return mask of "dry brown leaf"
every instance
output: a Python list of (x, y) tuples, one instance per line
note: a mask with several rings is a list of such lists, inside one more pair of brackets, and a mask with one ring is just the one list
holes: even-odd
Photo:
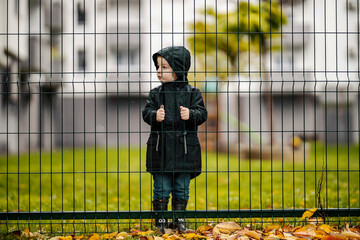
[(303, 227), (298, 229), (292, 233), (294, 235), (298, 237), (312, 237), (316, 235), (315, 230), (313, 228), (309, 228), (305, 226)]
[(290, 240), (295, 240), (298, 238), (293, 235), (287, 232), (284, 232), (283, 234), (285, 239)]
[(206, 236), (207, 235), (211, 235), (214, 233), (211, 231), (202, 231), (201, 233)]
[(29, 237), (30, 233), (30, 232), (29, 228), (27, 228), (23, 231), (23, 235), (26, 237)]
[(208, 224), (209, 225), (203, 225), (198, 228), (197, 231), (198, 232), (203, 233), (201, 232), (207, 231), (211, 231), (213, 228), (213, 226)]
[(343, 235), (339, 234), (330, 234), (332, 235), (328, 235), (322, 238), (322, 240), (344, 240), (348, 239)]
[(270, 235), (264, 238), (264, 240), (278, 240), (281, 239), (277, 236), (273, 234), (270, 234)]
[(239, 230), (243, 229), (237, 223), (233, 222), (224, 222), (219, 224), (217, 224), (214, 228), (214, 232), (216, 228), (216, 231), (217, 233), (222, 234), (229, 234), (229, 235), (238, 230)]
[(229, 236), (225, 239), (230, 240), (234, 240), (238, 238), (239, 236), (239, 234), (233, 234)]
[(353, 228), (349, 228), (349, 230), (355, 233), (356, 233), (360, 234), (360, 228), (354, 227)]
[(276, 236), (280, 238), (284, 238), (284, 236), (283, 232), (279, 231), (276, 231)]
[(277, 224), (274, 224), (269, 226), (263, 231), (266, 233), (270, 232), (274, 230), (278, 230), (282, 227), (281, 226)]
[(317, 208), (314, 208), (310, 209), (304, 212), (301, 219), (304, 219), (309, 218), (316, 212)]
[(283, 226), (281, 230), (283, 231), (281, 232), (285, 232), (284, 233), (286, 232), (289, 233), (295, 231), (293, 230), (297, 230), (292, 226), (286, 225), (284, 226)]
[(342, 231), (341, 234), (349, 238), (354, 239), (360, 239), (360, 235), (354, 232), (350, 231)]
[(182, 236), (186, 239), (191, 239), (195, 237), (197, 235), (194, 233), (189, 233), (185, 234), (182, 234)]
[(254, 231), (249, 231), (251, 230), (245, 232), (246, 237), (247, 236), (258, 240), (260, 240), (261, 236), (262, 235)]
[(120, 237), (120, 236), (125, 238), (126, 237), (129, 235), (127, 232), (121, 232), (119, 233), (118, 233), (116, 237)]
[(167, 238), (167, 239), (171, 240), (175, 240), (182, 239), (182, 238), (175, 234), (172, 235)]

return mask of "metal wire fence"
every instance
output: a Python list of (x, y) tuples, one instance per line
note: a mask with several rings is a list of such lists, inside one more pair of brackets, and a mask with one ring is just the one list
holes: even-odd
[[(303, 212), (310, 208), (318, 208), (318, 217), (337, 222), (359, 222), (360, 204), (360, 188), (359, 125), (360, 13), (358, 0), (283, 0), (279, 1), (241, 0), (182, 0), (71, 0), (0, 0), (0, 219), (0, 229), (4, 232), (25, 227), (53, 232), (102, 232), (124, 228), (133, 224), (150, 225), (155, 216), (152, 206), (154, 180), (146, 168), (148, 137), (154, 132), (142, 117), (150, 90), (161, 85), (151, 56), (161, 49), (171, 46), (185, 46), (191, 52), (191, 65), (187, 78), (190, 84), (200, 90), (207, 112), (207, 121), (199, 126), (197, 134), (201, 148), (202, 162), (201, 174), (190, 181), (190, 197), (186, 211), (166, 211), (162, 213), (166, 218), (186, 217), (190, 223), (217, 222), (230, 218), (242, 223), (259, 223), (279, 221), (299, 222)], [(192, 146), (185, 135), (185, 145)], [(163, 129), (162, 133), (172, 132)]]

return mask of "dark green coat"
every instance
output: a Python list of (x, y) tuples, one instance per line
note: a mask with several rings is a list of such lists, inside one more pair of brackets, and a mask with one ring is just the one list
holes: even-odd
[[(169, 47), (161, 50), (153, 55), (154, 65), (158, 68), (156, 59), (159, 55), (165, 58), (169, 63), (176, 74), (178, 79), (176, 81), (163, 84), (151, 90), (142, 113), (144, 121), (151, 126), (151, 132), (147, 144), (147, 158), (146, 163), (147, 171), (151, 173), (162, 172), (187, 172), (191, 173), (191, 178), (198, 176), (201, 172), (201, 149), (197, 134), (198, 126), (205, 122), (207, 118), (207, 111), (204, 105), (203, 99), (200, 90), (188, 84), (187, 73), (190, 67), (190, 52), (181, 46), (179, 47)], [(165, 120), (160, 123), (156, 121), (156, 113), (162, 104), (165, 108)], [(180, 118), (180, 106), (189, 108), (190, 112), (190, 119), (185, 121)]]

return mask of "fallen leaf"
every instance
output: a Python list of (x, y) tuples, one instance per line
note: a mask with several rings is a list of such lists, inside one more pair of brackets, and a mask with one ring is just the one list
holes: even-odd
[(30, 233), (30, 232), (29, 228), (27, 228), (23, 231), (23, 235), (26, 237), (29, 237)]
[(263, 239), (266, 240), (276, 240), (281, 239), (279, 237), (273, 234), (271, 234), (265, 238)]
[(117, 236), (118, 232), (116, 232), (109, 234), (105, 234), (100, 237), (103, 239), (112, 239)]
[(243, 240), (249, 240), (249, 237), (245, 236), (241, 236), (239, 237), (238, 238), (238, 239)]
[(304, 212), (301, 219), (304, 219), (309, 218), (316, 212), (317, 208), (313, 208), (313, 209), (308, 210)]
[(330, 234), (332, 235), (328, 235), (322, 238), (322, 240), (344, 240), (348, 239), (343, 235), (339, 234)]
[(285, 232), (283, 234), (285, 239), (290, 240), (294, 240), (298, 239), (298, 238), (289, 233)]
[(239, 234), (233, 234), (231, 235), (225, 239), (229, 240), (234, 240), (238, 238)]
[(202, 231), (201, 233), (206, 236), (207, 235), (211, 235), (214, 233), (211, 231)]
[(347, 229), (350, 231), (360, 234), (360, 228), (357, 228), (360, 227), (360, 226), (357, 227), (349, 228)]
[(141, 230), (133, 229), (130, 234), (135, 236), (140, 235), (142, 234)]
[(177, 240), (182, 238), (178, 236), (179, 235), (174, 234), (170, 236), (166, 239), (173, 240)]
[(65, 237), (59, 237), (59, 240), (72, 240), (73, 239), (72, 236), (69, 236)]
[(129, 235), (127, 232), (121, 232), (119, 233), (118, 233), (116, 237), (120, 237), (120, 236), (125, 238), (125, 237)]
[(152, 236), (148, 235), (146, 237), (147, 240), (154, 240), (154, 238)]
[(314, 228), (310, 228), (309, 226), (305, 226), (303, 227), (302, 227), (294, 231), (292, 234), (298, 237), (312, 237), (316, 235), (315, 230)]
[(329, 234), (330, 232), (331, 234), (332, 229), (331, 231), (331, 226), (330, 226), (326, 224), (323, 224), (319, 226), (318, 229), (320, 229), (324, 231), (324, 232)]
[(354, 239), (360, 239), (360, 235), (354, 232), (350, 231), (342, 231), (341, 234), (349, 238)]
[(194, 233), (189, 233), (187, 234), (182, 234), (182, 236), (186, 239), (192, 239), (197, 235)]
[(285, 234), (285, 232), (289, 233), (294, 231), (296, 229), (294, 227), (287, 225), (286, 225), (282, 227), (282, 232), (284, 232)]
[(81, 236), (74, 236), (73, 239), (76, 240), (81, 240), (85, 238), (84, 235), (79, 235)]
[(174, 230), (169, 228), (165, 229), (164, 228), (164, 233), (168, 235), (174, 234)]
[(272, 225), (271, 225), (267, 227), (264, 231), (265, 233), (273, 231), (274, 229), (277, 230), (278, 230), (282, 227), (280, 225), (276, 224)]
[(94, 233), (94, 235), (93, 233), (89, 239), (90, 240), (101, 240), (100, 236), (98, 235), (100, 234)]
[(238, 230), (239, 230), (243, 229), (237, 223), (233, 222), (224, 222), (219, 224), (218, 224), (214, 227), (213, 232), (215, 237), (216, 237), (215, 234), (218, 236), (218, 235), (223, 234), (229, 234), (229, 235)]
[(211, 231), (213, 228), (213, 226), (212, 226), (208, 224), (209, 225), (203, 225), (199, 227), (196, 231), (201, 233), (205, 231)]
[(246, 231), (245, 234), (246, 236), (259, 240), (261, 239), (261, 234), (258, 233), (254, 231)]

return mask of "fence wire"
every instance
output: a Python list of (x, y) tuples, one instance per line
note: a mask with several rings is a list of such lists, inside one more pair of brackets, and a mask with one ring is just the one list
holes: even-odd
[(146, 151), (149, 135), (154, 133), (143, 119), (142, 115), (150, 90), (161, 85), (151, 56), (167, 46), (185, 46), (191, 52), (191, 65), (188, 75), (189, 83), (200, 90), (208, 113), (206, 122), (199, 126), (197, 134), (201, 146), (202, 164), (201, 174), (190, 182), (190, 197), (186, 211), (163, 211), (165, 218), (184, 217), (193, 225), (232, 219), (240, 223), (258, 224), (277, 221), (297, 223), (306, 209), (317, 208), (316, 216), (327, 221), (359, 223), (360, 203), (359, 111), (360, 27), (359, 0), (284, 0), (278, 1), (244, 0), (182, 0), (0, 0), (0, 231), (7, 232), (21, 228), (39, 229), (50, 232), (107, 232), (114, 229), (119, 231), (134, 224), (149, 227), (156, 216), (153, 207), (153, 177), (146, 169)]

